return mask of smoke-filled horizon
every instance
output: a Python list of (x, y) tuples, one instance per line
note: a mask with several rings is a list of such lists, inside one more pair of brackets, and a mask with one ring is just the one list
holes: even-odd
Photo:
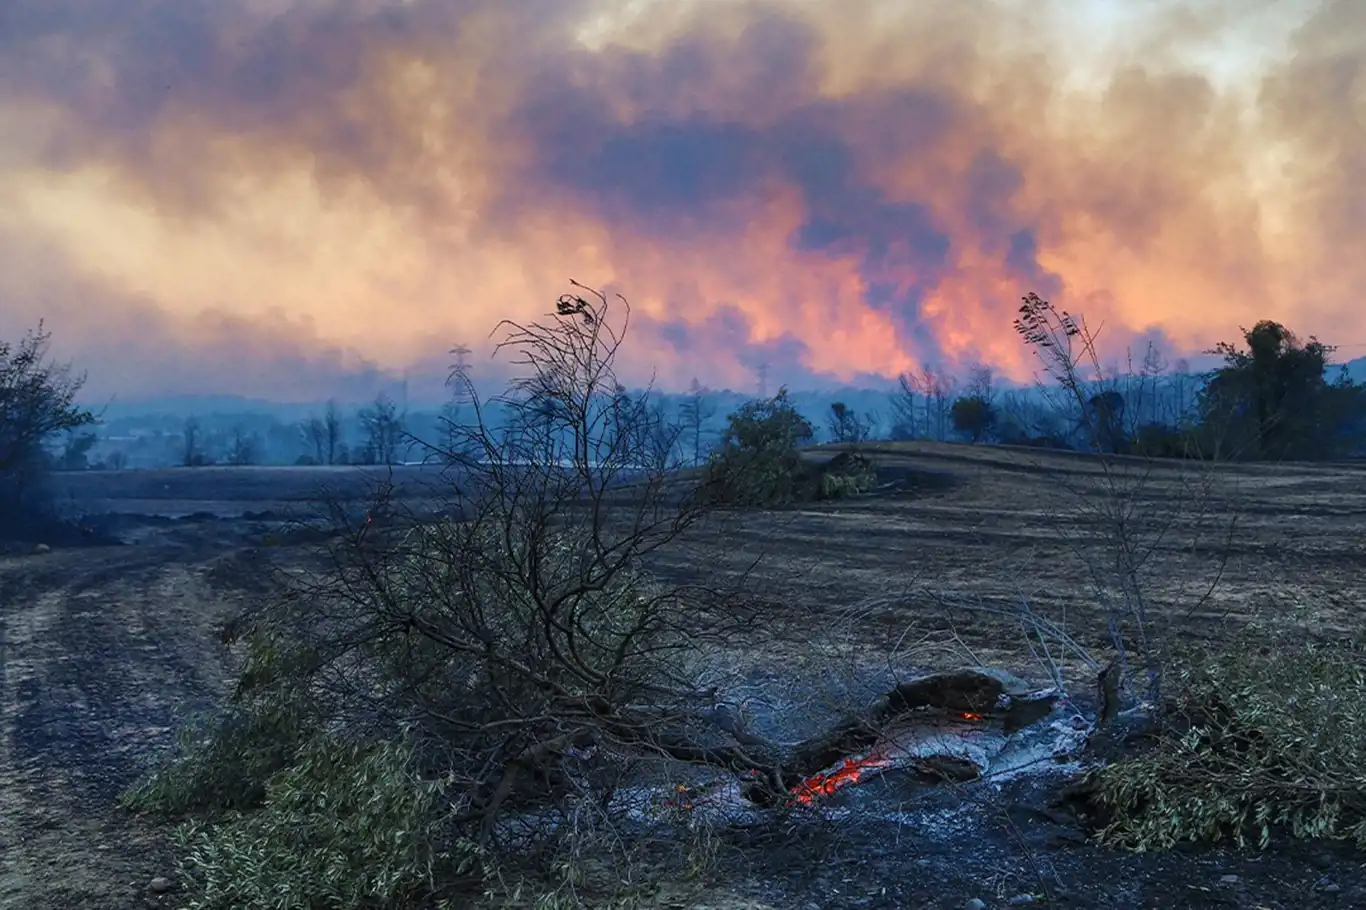
[(988, 363), (1013, 380), (1028, 380), (1034, 365), (1011, 325), (1020, 296), (1033, 290), (1088, 318), (1112, 359), (1155, 340), (1173, 357), (1197, 353), (1263, 317), (1330, 341), (1366, 341), (1366, 259), (1356, 251), (1366, 220), (1366, 4), (1304, 1), (930, 0), (912, 3), (707, 0), (8, 0), (0, 19), (0, 338), (47, 320), (59, 352), (88, 373), (93, 394), (223, 393), (287, 400), (325, 398), (410, 374), (441, 377), (451, 345), (464, 342), (485, 371), (493, 324), (545, 314), (571, 278), (631, 299), (633, 324), (621, 367), (628, 382), (680, 389), (695, 375), (714, 387), (754, 388), (757, 365), (768, 362), (773, 386), (804, 376), (840, 384), (935, 364)]

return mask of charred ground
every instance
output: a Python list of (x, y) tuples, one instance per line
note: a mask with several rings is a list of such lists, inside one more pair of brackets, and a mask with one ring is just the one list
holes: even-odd
[[(119, 546), (63, 547), (0, 559), (0, 783), (0, 905), (26, 908), (176, 906), (177, 896), (149, 891), (151, 879), (172, 874), (165, 832), (115, 810), (113, 797), (168, 745), (178, 720), (222, 696), (232, 671), (217, 641), (219, 624), (258, 592), (264, 568), (306, 559), (307, 545), (278, 532), (285, 514), (307, 512), (320, 484), (358, 505), (384, 470), (201, 468), (67, 475), (65, 497), (87, 511), (86, 524), (125, 541)], [(800, 688), (831, 677), (832, 659), (853, 665), (911, 649), (927, 670), (960, 662), (962, 645), (987, 663), (1038, 676), (1016, 622), (994, 611), (1027, 599), (1041, 609), (1066, 607), (1076, 637), (1099, 648), (1105, 629), (1085, 568), (1089, 525), (1076, 494), (1102, 482), (1097, 462), (1082, 456), (914, 443), (873, 448), (883, 483), (877, 494), (830, 504), (717, 515), (657, 559), (656, 571), (681, 581), (748, 574), (746, 588), (762, 608), (770, 644), (753, 663), (757, 683)], [(1324, 844), (1273, 845), (1266, 853), (1200, 850), (1137, 857), (1084, 844), (1037, 784), (1020, 784), (985, 805), (947, 790), (933, 795), (960, 823), (913, 829), (850, 823), (815, 835), (727, 845), (726, 884), (658, 896), (658, 906), (957, 907), (976, 897), (992, 907), (1041, 892), (1041, 865), (1057, 904), (1084, 907), (1348, 907), (1366, 902), (1366, 873), (1361, 855)], [(1360, 543), (1366, 533), (1366, 470), (1349, 466), (1223, 466), (1214, 471), (1195, 520), (1182, 463), (1145, 466), (1144, 508), (1177, 515), (1180, 529), (1162, 546), (1155, 598), (1183, 635), (1219, 649), (1245, 620), (1269, 610), (1298, 616), (1308, 637), (1360, 636), (1366, 580)], [(424, 500), (440, 477), (434, 469), (396, 468), (400, 499)], [(852, 798), (900, 799), (892, 779)], [(1212, 575), (1220, 579), (1213, 597), (1202, 599)], [(1084, 689), (1085, 668), (1067, 667)]]

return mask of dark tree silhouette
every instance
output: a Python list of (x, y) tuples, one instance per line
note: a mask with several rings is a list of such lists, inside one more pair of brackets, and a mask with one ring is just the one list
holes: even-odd
[(851, 444), (864, 442), (872, 436), (872, 425), (871, 421), (861, 417), (856, 410), (847, 406), (844, 402), (836, 401), (831, 404), (827, 421), (827, 425), (832, 443)]
[(381, 393), (370, 406), (360, 410), (357, 415), (365, 436), (365, 450), (374, 463), (392, 465), (397, 462), (400, 448), (406, 432), (404, 415), (400, 413), (397, 405), (388, 395)]
[(709, 399), (710, 391), (694, 377), (680, 409), (681, 425), (681, 432), (688, 446), (691, 464), (696, 466), (701, 464), (705, 453), (704, 439), (706, 423), (715, 413), (716, 407)]
[(1085, 431), (1088, 427), (1093, 439), (1088, 440), (1095, 448), (1112, 453), (1126, 453), (1130, 447), (1125, 421), (1126, 403), (1124, 396), (1118, 390), (1110, 389), (1091, 396), (1086, 403), (1088, 413), (1087, 418), (1081, 421), (1081, 428)]
[(956, 432), (968, 436), (973, 443), (978, 443), (988, 434), (995, 425), (997, 417), (995, 409), (986, 398), (978, 395), (957, 398), (952, 405), (950, 415)]
[(1326, 377), (1329, 358), (1335, 349), (1311, 337), (1302, 343), (1291, 330), (1276, 322), (1265, 320), (1242, 332), (1246, 349), (1224, 341), (1209, 352), (1223, 356), (1224, 364), (1210, 374), (1201, 398), (1201, 413), (1206, 426), (1217, 438), (1223, 455), (1251, 459), (1314, 459), (1339, 457), (1361, 446), (1361, 425), (1366, 415), (1366, 391), (1343, 376), (1331, 384)]
[(50, 336), (41, 322), (36, 330), (28, 332), (17, 345), (0, 340), (0, 534), (9, 531), (20, 533), (37, 529), (43, 521), (55, 518), (53, 503), (44, 483), (49, 462), (43, 444), (55, 434), (74, 431), (94, 422), (94, 414), (74, 402), (86, 378), (72, 373), (69, 365), (51, 362), (48, 351)]

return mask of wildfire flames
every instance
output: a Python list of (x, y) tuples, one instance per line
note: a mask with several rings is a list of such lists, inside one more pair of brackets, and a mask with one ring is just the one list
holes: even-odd
[[(891, 767), (894, 763), (891, 758), (871, 753), (863, 758), (847, 758), (842, 760), (832, 769), (808, 777), (791, 790), (793, 799), (798, 803), (810, 804), (820, 797), (828, 796), (843, 788), (857, 783), (870, 772)], [(985, 720), (982, 715), (969, 712), (959, 712), (961, 719), (975, 722)]]

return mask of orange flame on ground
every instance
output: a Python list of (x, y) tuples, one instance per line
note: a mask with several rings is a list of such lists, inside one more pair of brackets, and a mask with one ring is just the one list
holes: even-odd
[[(847, 758), (840, 761), (833, 769), (810, 776), (792, 788), (791, 793), (797, 803), (810, 804), (820, 797), (828, 796), (845, 787), (858, 783), (868, 772), (888, 768), (894, 763), (890, 758), (870, 754), (863, 758)], [(970, 712), (959, 712), (962, 718), (971, 721), (981, 721), (985, 719), (983, 715)]]
[(848, 758), (843, 760), (830, 771), (821, 772), (807, 778), (791, 790), (793, 797), (799, 803), (808, 804), (823, 796), (827, 796), (846, 786), (857, 783), (867, 772), (888, 767), (892, 764), (891, 759), (870, 756), (860, 759)]
[(696, 807), (692, 797), (699, 793), (699, 789), (683, 784), (675, 784), (675, 798), (663, 800), (664, 807), (672, 809), (691, 810)]

